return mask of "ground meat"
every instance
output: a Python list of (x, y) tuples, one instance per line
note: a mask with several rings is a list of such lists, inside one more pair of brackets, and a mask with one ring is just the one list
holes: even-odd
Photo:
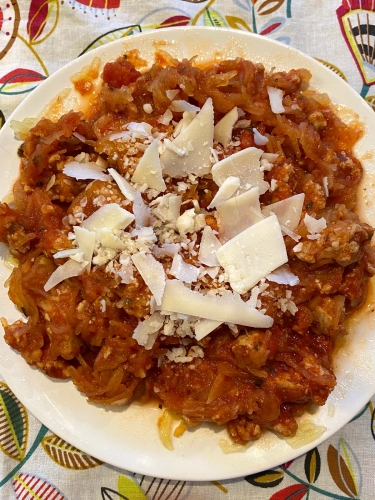
[(337, 263), (342, 266), (347, 266), (356, 262), (359, 260), (363, 252), (361, 244), (371, 239), (374, 230), (366, 224), (359, 224), (348, 220), (344, 221), (339, 220), (328, 225), (321, 233), (318, 239), (312, 240), (305, 239), (301, 240), (301, 244), (302, 248), (298, 248), (295, 253), (298, 259), (312, 264), (323, 263)]
[(124, 58), (120, 58), (116, 61), (111, 63), (107, 63), (104, 67), (102, 75), (103, 81), (110, 87), (117, 89), (123, 86), (127, 86), (131, 83), (135, 82), (141, 74), (135, 69), (133, 65)]

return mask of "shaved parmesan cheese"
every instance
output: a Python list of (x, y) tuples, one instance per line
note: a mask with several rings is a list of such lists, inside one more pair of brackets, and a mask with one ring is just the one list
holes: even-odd
[(88, 262), (86, 268), (89, 272), (95, 246), (96, 236), (95, 232), (90, 231), (82, 227), (74, 226), (74, 231), (76, 238), (76, 243), (83, 254), (83, 259)]
[(175, 89), (171, 90), (167, 90), (166, 92), (166, 95), (169, 100), (173, 101), (180, 91), (179, 89)]
[(132, 177), (132, 181), (141, 185), (146, 184), (150, 188), (161, 192), (165, 191), (166, 187), (162, 174), (162, 170), (158, 150), (158, 141), (156, 138), (146, 150), (139, 162)]
[(289, 265), (285, 264), (285, 265), (281, 266), (273, 271), (273, 272), (266, 276), (266, 279), (269, 281), (275, 282), (279, 284), (293, 286), (297, 285), (299, 282), (299, 278), (291, 272)]
[(261, 210), (260, 212), (259, 192), (259, 188), (254, 188), (224, 202), (218, 206), (216, 218), (217, 218), (219, 226), (219, 239), (222, 243), (228, 241), (252, 225), (262, 220)]
[(327, 198), (329, 197), (328, 179), (327, 177), (323, 177), (323, 179), (322, 179), (324, 191)]
[(240, 186), (238, 190), (238, 194), (248, 190), (251, 187), (258, 187), (260, 195), (264, 193), (269, 189), (269, 184), (264, 181), (264, 175), (260, 168), (260, 158), (263, 153), (263, 151), (257, 148), (250, 147), (231, 155), (215, 164), (212, 168), (213, 181), (220, 187), (229, 176), (234, 176), (240, 178)]
[(185, 262), (180, 255), (176, 253), (173, 258), (172, 265), (169, 273), (176, 277), (177, 279), (186, 283), (192, 283), (197, 281), (200, 272), (199, 268)]
[(157, 257), (161, 257), (165, 256), (172, 257), (180, 250), (180, 245), (178, 244), (164, 244), (160, 247), (154, 246), (152, 250), (153, 254), (157, 256)]
[(323, 217), (319, 219), (316, 219), (312, 217), (306, 213), (304, 219), (304, 223), (309, 233), (313, 234), (314, 233), (319, 233), (327, 227), (326, 219)]
[(169, 106), (172, 111), (177, 112), (193, 111), (198, 112), (200, 111), (200, 108), (184, 100), (176, 100), (172, 102), (170, 106)]
[(121, 192), (124, 196), (124, 197), (130, 201), (134, 200), (135, 193), (136, 191), (130, 183), (114, 169), (109, 167), (108, 171), (118, 186)]
[(164, 294), (161, 306), (164, 311), (180, 313), (221, 322), (226, 322), (260, 328), (269, 328), (273, 323), (273, 319), (250, 307), (244, 302), (233, 297), (233, 295), (227, 294), (223, 296), (212, 295), (204, 295), (198, 292), (190, 290), (185, 287), (183, 283), (177, 280), (167, 280)]
[(168, 139), (166, 139), (165, 138), (164, 143), (165, 148), (171, 151), (181, 157), (186, 155), (188, 152), (187, 147), (178, 147), (175, 143)]
[(214, 130), (214, 140), (220, 143), (225, 147), (227, 147), (232, 137), (232, 133), (234, 125), (238, 120), (238, 111), (237, 107), (235, 107), (230, 111), (215, 125)]
[(216, 256), (216, 252), (221, 246), (220, 242), (214, 234), (212, 228), (206, 224), (203, 231), (198, 255), (198, 259), (201, 263), (211, 267), (219, 266), (219, 263)]
[(76, 161), (72, 161), (67, 163), (66, 163), (63, 169), (64, 174), (70, 177), (72, 177), (78, 180), (100, 180), (105, 181), (111, 179), (108, 175), (103, 173), (103, 168), (95, 163), (91, 162), (83, 163)]
[(286, 250), (280, 226), (275, 215), (271, 216), (255, 224), (239, 234), (222, 246), (216, 253), (217, 258), (228, 276), (232, 289), (240, 294), (246, 293), (251, 288), (261, 279), (265, 277), (274, 270), (288, 261)]
[(271, 109), (273, 113), (277, 114), (282, 113), (286, 110), (285, 109), (282, 102), (284, 93), (281, 89), (276, 88), (268, 86), (267, 89), (268, 94), (270, 102)]
[(44, 286), (44, 290), (47, 292), (60, 283), (65, 280), (69, 278), (81, 275), (84, 271), (87, 265), (87, 261), (77, 262), (71, 259), (70, 259), (62, 265), (58, 267), (51, 275)]
[(268, 216), (272, 213), (276, 215), (280, 224), (284, 227), (292, 231), (297, 227), (300, 221), (304, 200), (305, 194), (301, 193), (267, 206), (263, 207), (262, 212), (263, 216)]
[(220, 266), (217, 266), (213, 267), (209, 267), (205, 269), (205, 271), (213, 280), (216, 277), (220, 269)]
[(192, 121), (195, 117), (197, 113), (192, 111), (185, 111), (182, 118), (177, 124), (173, 133), (173, 137), (177, 137)]
[(98, 165), (104, 169), (107, 169), (108, 165), (108, 163), (105, 159), (100, 156), (98, 156), (95, 162)]
[(219, 205), (223, 202), (228, 199), (236, 192), (240, 185), (240, 179), (237, 177), (229, 176), (223, 183), (207, 208), (211, 209)]
[(201, 340), (218, 327), (222, 324), (222, 322), (214, 320), (204, 319), (199, 319), (195, 324), (194, 331), (195, 329), (195, 338), (199, 341)]
[(133, 205), (133, 213), (135, 217), (135, 221), (136, 229), (140, 229), (141, 227), (150, 226), (152, 221), (151, 209), (144, 202), (140, 191), (137, 191), (134, 198)]
[(238, 120), (235, 124), (233, 128), (235, 129), (239, 128), (244, 129), (250, 127), (251, 123), (251, 120), (245, 119), (241, 120)]
[[(174, 146), (180, 149), (186, 150), (187, 154), (182, 156), (168, 148), (164, 152), (160, 158), (164, 168), (164, 174), (168, 175), (175, 178), (183, 177), (190, 173), (196, 174), (202, 176), (209, 173), (211, 169), (211, 149), (213, 146), (213, 139), (214, 117), (212, 99), (208, 98), (201, 110), (185, 129), (182, 130), (179, 134), (172, 142)], [(189, 142), (192, 147), (188, 150)]]
[(122, 242), (120, 238), (114, 234), (112, 230), (107, 228), (102, 228), (97, 231), (97, 239), (100, 244), (107, 249), (120, 250), (125, 249), (126, 245)]
[(155, 298), (156, 304), (160, 306), (162, 299), (165, 286), (166, 278), (163, 265), (154, 258), (153, 255), (143, 252), (139, 252), (132, 255), (131, 258), (141, 276)]
[(159, 117), (158, 122), (164, 125), (168, 125), (173, 118), (173, 115), (170, 109), (167, 109), (163, 115)]
[(262, 146), (268, 143), (268, 139), (267, 137), (262, 135), (256, 128), (253, 128), (254, 138), (254, 143), (258, 146)]
[(146, 139), (150, 137), (152, 133), (152, 125), (149, 124), (145, 122), (130, 122), (127, 127), (132, 136), (133, 139)]
[(164, 323), (164, 317), (158, 312), (154, 312), (150, 317), (145, 320), (140, 322), (135, 329), (132, 337), (136, 340), (139, 345), (144, 346), (147, 351), (152, 348), (155, 342), (158, 333)]
[(303, 243), (301, 242), (299, 243), (293, 247), (293, 251), (296, 253), (302, 252), (301, 251), (303, 248)]
[(174, 195), (169, 193), (154, 200), (150, 205), (155, 208), (152, 209), (153, 214), (163, 222), (171, 221), (175, 221), (180, 215), (180, 210), (182, 202), (182, 197), (179, 195)]
[(261, 159), (263, 159), (269, 161), (271, 163), (275, 162), (278, 159), (279, 155), (275, 153), (263, 153)]
[(63, 250), (58, 252), (53, 255), (54, 259), (67, 258), (71, 256), (76, 254), (79, 250), (76, 248), (71, 248), (73, 249), (69, 249)]
[(113, 229), (125, 229), (134, 219), (134, 215), (114, 203), (104, 205), (101, 207), (84, 221), (82, 222), (81, 226), (90, 231), (96, 231), (103, 228)]
[(120, 131), (122, 132), (117, 132), (113, 133), (106, 137), (109, 141), (118, 141), (125, 142), (130, 140), (131, 138), (131, 136), (129, 132), (125, 131)]

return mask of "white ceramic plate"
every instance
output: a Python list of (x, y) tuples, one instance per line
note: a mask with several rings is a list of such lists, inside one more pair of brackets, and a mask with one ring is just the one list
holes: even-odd
[[(365, 405), (375, 391), (375, 315), (371, 313), (370, 303), (353, 322), (351, 334), (337, 358), (336, 369), (338, 384), (325, 406), (312, 415), (303, 417), (327, 428), (319, 439), (297, 450), (291, 448), (286, 442), (270, 432), (242, 453), (223, 454), (218, 441), (226, 437), (226, 431), (206, 425), (186, 433), (179, 439), (174, 439), (174, 451), (167, 451), (159, 441), (156, 423), (160, 410), (156, 408), (132, 406), (113, 410), (106, 409), (87, 403), (85, 397), (76, 390), (72, 383), (52, 380), (28, 366), (21, 356), (8, 347), (0, 334), (0, 372), (21, 402), (54, 433), (89, 454), (110, 464), (139, 473), (171, 479), (190, 480), (208, 480), (232, 478), (254, 473), (286, 462), (311, 449), (340, 429)], [(18, 108), (0, 132), (0, 159), (2, 175), (0, 199), (8, 193), (18, 173), (17, 149), (20, 143), (14, 140), (9, 124), (10, 120), (38, 116), (55, 95), (67, 88), (72, 88), (70, 77), (98, 56), (104, 62), (114, 59), (125, 51), (138, 48), (142, 58), (152, 62), (156, 48), (162, 48), (178, 58), (198, 55), (200, 61), (241, 57), (264, 63), (267, 69), (274, 67), (283, 70), (299, 67), (308, 68), (313, 73), (312, 88), (327, 92), (333, 101), (356, 110), (365, 126), (365, 134), (358, 144), (356, 154), (363, 162), (366, 174), (364, 179), (367, 189), (360, 194), (360, 210), (364, 219), (375, 226), (375, 205), (367, 202), (374, 199), (375, 189), (371, 178), (375, 176), (373, 139), (369, 131), (375, 130), (375, 114), (359, 96), (339, 77), (319, 63), (293, 49), (259, 36), (230, 30), (201, 28), (178, 28), (151, 32), (122, 39), (87, 54), (69, 64), (42, 83)], [(2, 287), (0, 294), (0, 312), (11, 322), (20, 316), (7, 297), (6, 290)], [(0, 279), (3, 284), (10, 271), (0, 262)], [(77, 105), (73, 91), (64, 92), (70, 105)]]

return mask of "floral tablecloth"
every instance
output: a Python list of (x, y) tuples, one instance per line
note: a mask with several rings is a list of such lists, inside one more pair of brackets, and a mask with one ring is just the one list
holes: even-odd
[[(371, 105), (375, 105), (375, 0), (158, 0), (0, 0), (0, 127), (23, 98), (44, 79), (77, 56), (118, 38), (149, 30), (172, 26), (203, 25), (224, 27), (258, 33), (297, 48), (316, 58), (347, 81)], [(338, 499), (352, 498), (370, 500), (375, 498), (375, 446), (374, 399), (343, 429), (326, 442), (300, 458), (261, 473), (229, 481), (195, 483), (147, 477), (101, 463), (65, 442), (37, 421), (14, 396), (5, 383), (0, 381), (0, 499), (45, 500), (112, 500), (125, 499), (134, 500), (233, 499), (288, 500), (333, 498)]]

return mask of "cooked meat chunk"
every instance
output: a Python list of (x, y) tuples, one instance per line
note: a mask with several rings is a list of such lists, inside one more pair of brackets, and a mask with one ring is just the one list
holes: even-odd
[(295, 254), (299, 260), (312, 264), (318, 264), (337, 263), (342, 266), (347, 266), (359, 260), (363, 252), (361, 244), (367, 241), (372, 237), (373, 229), (366, 224), (362, 224), (346, 220), (339, 220), (333, 223), (328, 224), (326, 229), (321, 232), (319, 238), (314, 240), (303, 239), (301, 243), (301, 249), (298, 245)]

